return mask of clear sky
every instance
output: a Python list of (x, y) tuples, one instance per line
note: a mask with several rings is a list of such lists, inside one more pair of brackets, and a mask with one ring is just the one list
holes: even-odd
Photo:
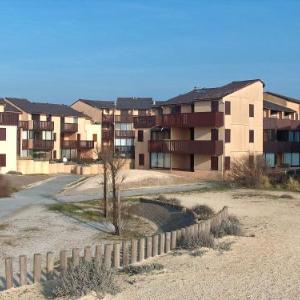
[(266, 82), (266, 89), (300, 98), (300, 1), (252, 0), (211, 0), (207, 1), (179, 0), (65, 0), (19, 0), (0, 0), (0, 96), (24, 97), (37, 101), (59, 102), (68, 104), (79, 98), (112, 100), (119, 96), (151, 96), (161, 101), (196, 87), (211, 87), (221, 85), (234, 80), (261, 78)]

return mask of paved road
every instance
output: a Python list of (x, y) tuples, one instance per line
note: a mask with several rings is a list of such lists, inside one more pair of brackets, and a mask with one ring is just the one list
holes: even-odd
[(77, 180), (81, 177), (77, 175), (59, 175), (38, 185), (21, 191), (16, 193), (12, 197), (6, 198), (0, 198), (0, 220), (5, 218), (25, 207), (31, 205), (44, 203), (42, 204), (52, 203), (56, 200), (54, 195), (57, 193), (68, 184)]
[[(181, 184), (176, 185), (158, 186), (150, 187), (136, 188), (124, 190), (121, 191), (121, 195), (124, 197), (140, 196), (145, 195), (169, 193), (183, 192), (197, 190), (213, 186), (214, 184), (211, 182), (199, 182), (201, 183)], [(99, 188), (99, 192), (97, 193), (70, 195), (57, 195), (56, 198), (58, 201), (65, 202), (78, 202), (87, 200), (91, 200), (98, 199), (102, 197), (102, 192)]]

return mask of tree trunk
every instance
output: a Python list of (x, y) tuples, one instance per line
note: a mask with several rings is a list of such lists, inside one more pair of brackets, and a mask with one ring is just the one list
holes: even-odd
[(120, 231), (121, 213), (120, 196), (120, 191), (118, 188), (117, 197), (113, 198), (113, 224), (115, 228), (115, 235), (120, 235), (121, 232)]
[(104, 163), (103, 168), (103, 192), (104, 208), (104, 217), (107, 218), (108, 218), (108, 208), (107, 191), (107, 165), (108, 164)]

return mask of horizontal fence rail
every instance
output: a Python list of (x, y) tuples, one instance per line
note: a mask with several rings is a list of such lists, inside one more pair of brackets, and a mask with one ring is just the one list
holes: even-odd
[[(86, 246), (82, 251), (78, 248), (74, 248), (70, 251), (63, 250), (59, 252), (59, 256), (56, 258), (53, 252), (48, 252), (44, 255), (37, 253), (33, 255), (32, 266), (29, 267), (29, 261), (27, 256), (23, 255), (19, 256), (18, 266), (17, 271), (14, 267), (12, 256), (4, 258), (5, 272), (5, 285), (2, 289), (8, 289), (44, 281), (57, 278), (60, 273), (67, 271), (71, 265), (75, 266), (79, 265), (81, 261), (89, 262), (94, 261), (108, 269), (114, 268), (115, 269), (123, 268), (156, 256), (165, 254), (177, 248), (179, 240), (184, 237), (191, 236), (196, 236), (203, 232), (210, 232), (211, 226), (216, 226), (228, 218), (228, 208), (224, 207), (221, 211), (216, 214), (210, 219), (197, 222), (189, 226), (168, 232), (161, 233), (128, 241), (119, 242), (115, 243), (99, 244), (94, 247)], [(178, 208), (183, 209), (179, 204)], [(175, 206), (175, 204), (165, 204)]]

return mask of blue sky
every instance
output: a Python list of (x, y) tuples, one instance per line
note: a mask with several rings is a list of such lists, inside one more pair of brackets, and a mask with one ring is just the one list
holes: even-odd
[(0, 96), (26, 97), (33, 100), (59, 102), (68, 104), (79, 98), (104, 99), (114, 99), (118, 96), (151, 96), (159, 100), (164, 100), (196, 87), (212, 87), (236, 80), (260, 78), (266, 82), (266, 89), (300, 98), (300, 1), (252, 0), (221, 1), (165, 0), (106, 0), (30, 1), (0, 0)]

